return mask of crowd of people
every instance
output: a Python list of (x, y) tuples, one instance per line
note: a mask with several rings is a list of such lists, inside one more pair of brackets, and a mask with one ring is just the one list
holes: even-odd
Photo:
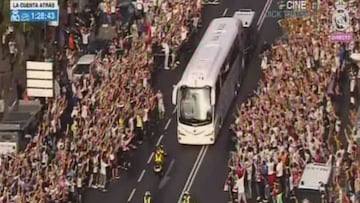
[(341, 202), (360, 202), (360, 161), (359, 147), (355, 142), (356, 124), (356, 116), (353, 112), (352, 122), (343, 135), (340, 130), (341, 122), (339, 114), (344, 107), (336, 104), (337, 98), (344, 99), (344, 92), (341, 91), (340, 78), (348, 72), (350, 63), (343, 54), (349, 53), (360, 52), (359, 1), (352, 1), (347, 5), (352, 19), (351, 24), (347, 31), (353, 34), (353, 40), (350, 44), (344, 45), (330, 40), (330, 35), (334, 31), (331, 24), (335, 1), (322, 1), (320, 12), (312, 10), (307, 17), (297, 18), (287, 18), (279, 21), (287, 35), (272, 45), (271, 49), (266, 51), (261, 55), (263, 75), (260, 86), (253, 97), (239, 107), (235, 123), (232, 127), (236, 141), (236, 145), (229, 162), (230, 172), (224, 189), (234, 195), (238, 202), (247, 202), (247, 199), (256, 199), (261, 202), (290, 202), (299, 183), (305, 166), (310, 163), (326, 164), (332, 166), (334, 176), (329, 187), (329, 198)]
[[(136, 148), (135, 144), (141, 144), (144, 136), (150, 132), (149, 126), (150, 112), (158, 106), (159, 116), (163, 117), (164, 109), (161, 92), (154, 92), (151, 86), (151, 74), (153, 70), (153, 44), (167, 43), (171, 48), (178, 47), (185, 42), (192, 24), (191, 19), (200, 15), (200, 1), (182, 1), (176, 2), (164, 0), (159, 1), (143, 1), (140, 14), (125, 32), (118, 31), (118, 36), (113, 43), (117, 49), (123, 49), (122, 52), (105, 51), (105, 56), (97, 58), (88, 77), (83, 76), (79, 78), (71, 77), (67, 81), (67, 76), (75, 62), (78, 51), (70, 34), (62, 43), (66, 46), (58, 46), (53, 53), (44, 48), (42, 59), (54, 62), (57, 75), (57, 83), (59, 87), (55, 97), (46, 101), (46, 108), (42, 122), (24, 152), (17, 154), (4, 155), (0, 157), (0, 202), (35, 202), (39, 203), (58, 202), (75, 202), (81, 199), (81, 195), (84, 188), (89, 187), (105, 190), (108, 179), (118, 179), (120, 174), (119, 167), (123, 165), (129, 150)], [(64, 20), (64, 26), (71, 27), (75, 23), (71, 21), (77, 12), (72, 12), (70, 5), (67, 10), (68, 20)], [(120, 16), (115, 22), (116, 29), (121, 29), (121, 20)], [(103, 1), (101, 7), (107, 6), (110, 1)], [(92, 25), (88, 25), (86, 29), (91, 29)], [(105, 11), (107, 9), (100, 9), (100, 13)]]

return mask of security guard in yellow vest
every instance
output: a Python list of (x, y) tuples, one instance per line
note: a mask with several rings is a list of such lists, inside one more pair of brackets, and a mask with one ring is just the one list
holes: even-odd
[(189, 193), (187, 192), (185, 192), (182, 198), (182, 202), (180, 203), (191, 203), (191, 198)]
[(140, 113), (137, 113), (136, 116), (136, 135), (138, 139), (138, 143), (141, 144), (143, 139), (143, 125), (142, 116), (141, 118)]
[(137, 113), (136, 118), (136, 127), (140, 128), (142, 131), (143, 127), (143, 123), (142, 118), (139, 113), (138, 115)]
[(157, 163), (161, 165), (163, 165), (164, 159), (164, 153), (160, 150), (156, 150), (155, 155), (155, 163)]
[(122, 130), (126, 129), (125, 128), (125, 122), (123, 118), (121, 117), (120, 117), (118, 122), (119, 124), (119, 128)]
[(152, 199), (151, 194), (149, 191), (146, 191), (144, 197), (144, 203), (152, 203)]

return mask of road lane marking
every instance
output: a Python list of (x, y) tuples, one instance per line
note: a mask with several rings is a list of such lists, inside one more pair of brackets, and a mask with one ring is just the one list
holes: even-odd
[(203, 149), (204, 151), (204, 146), (203, 146), (200, 151), (194, 164), (192, 169), (186, 182), (183, 190), (184, 190), (186, 189), (188, 185), (192, 175), (196, 167), (198, 162), (202, 155)]
[(165, 174), (165, 177), (168, 176), (168, 175), (172, 169), (175, 163), (175, 159), (172, 159), (172, 160)]
[(164, 129), (167, 130), (167, 128), (168, 128), (170, 123), (172, 119), (170, 118), (167, 122)]
[(12, 104), (10, 108), (10, 110), (12, 110), (16, 104), (17, 103), (17, 99), (15, 99)]
[(200, 159), (201, 159), (203, 152), (206, 146), (202, 146), (201, 150), (200, 151), (194, 164), (192, 169), (184, 186), (183, 190), (182, 190), (179, 198), (178, 203), (181, 203), (181, 200), (184, 193), (188, 187), (189, 184), (196, 169)]
[(151, 164), (150, 163), (154, 155), (154, 152), (152, 152), (149, 157), (147, 163), (147, 164)]
[(228, 10), (228, 8), (226, 8), (223, 13), (223, 16), (225, 16)]
[(257, 30), (259, 31), (261, 28), (266, 17), (267, 13), (267, 12), (269, 9), (271, 5), (273, 0), (269, 0), (269, 2), (266, 8), (263, 9), (265, 9), (265, 13), (264, 11), (262, 19), (259, 25), (258, 26)]
[(137, 181), (138, 183), (141, 182), (144, 175), (146, 171), (144, 170), (146, 169), (143, 169)]
[(262, 21), (258, 22), (257, 27), (258, 25), (257, 31), (261, 31), (260, 30), (262, 26), (264, 21), (267, 14), (267, 12), (269, 9), (271, 5), (273, 0), (268, 0), (266, 5), (265, 6), (263, 10), (264, 12), (262, 14), (261, 20)]
[(208, 146), (206, 146), (202, 156), (200, 160), (196, 170), (195, 169), (194, 173), (192, 177), (192, 180), (189, 182), (188, 187), (186, 191), (190, 191), (193, 183), (202, 164), (202, 162), (203, 162), (208, 149)]
[(176, 107), (175, 105), (173, 112), (172, 110), (172, 113), (173, 115), (176, 111)]
[(162, 139), (163, 139), (164, 135), (162, 134), (159, 138), (156, 145), (159, 145), (160, 144)]
[(164, 176), (160, 182), (158, 187), (159, 189), (163, 188), (166, 184), (171, 178), (170, 178), (169, 174), (173, 167), (175, 163), (175, 159), (172, 159), (172, 160)]
[(267, 0), (265, 5), (264, 6), (264, 7), (259, 17), (257, 24), (257, 27), (260, 23), (263, 15), (264, 15), (264, 11), (265, 11), (268, 4), (269, 4), (270, 0)]
[(131, 193), (128, 199), (128, 202), (131, 202), (132, 199), (136, 191), (136, 190), (137, 189), (133, 188)]

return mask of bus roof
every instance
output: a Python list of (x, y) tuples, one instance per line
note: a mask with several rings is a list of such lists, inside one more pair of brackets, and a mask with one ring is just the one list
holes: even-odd
[(239, 9), (241, 10), (236, 11), (233, 16), (235, 18), (237, 18), (242, 21), (243, 25), (243, 27), (247, 28), (251, 26), (255, 15), (255, 12), (250, 9)]
[(241, 20), (231, 17), (223, 17), (215, 19), (211, 22), (199, 44), (190, 61), (187, 65), (182, 77), (178, 85), (187, 85), (193, 87), (202, 87), (207, 85), (211, 86), (215, 84), (223, 63), (227, 56), (241, 27)]

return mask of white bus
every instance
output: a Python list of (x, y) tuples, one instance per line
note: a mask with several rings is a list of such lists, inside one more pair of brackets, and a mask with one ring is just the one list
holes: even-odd
[(244, 30), (242, 26), (242, 22), (237, 18), (233, 17), (223, 17), (212, 20), (186, 68), (180, 81), (174, 87), (172, 95), (172, 103), (176, 105), (177, 119), (177, 135), (179, 144), (202, 145), (214, 144), (216, 137), (220, 130), (228, 111), (240, 85), (240, 81), (241, 73), (245, 65), (244, 56)]

